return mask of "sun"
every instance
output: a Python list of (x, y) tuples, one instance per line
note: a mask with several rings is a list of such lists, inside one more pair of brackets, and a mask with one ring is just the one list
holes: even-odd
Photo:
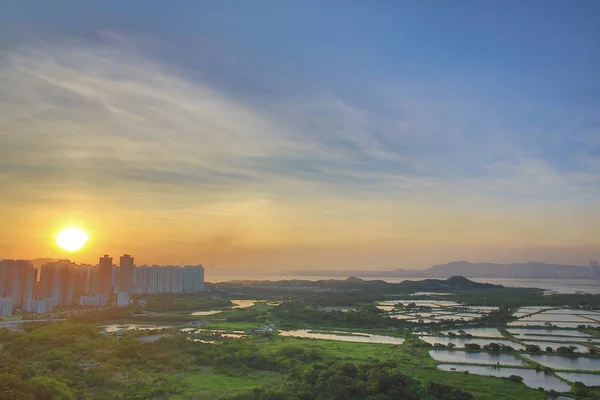
[(58, 246), (67, 251), (72, 252), (76, 251), (80, 249), (84, 246), (88, 239), (88, 235), (82, 230), (78, 228), (67, 228), (59, 232), (56, 237), (56, 242)]

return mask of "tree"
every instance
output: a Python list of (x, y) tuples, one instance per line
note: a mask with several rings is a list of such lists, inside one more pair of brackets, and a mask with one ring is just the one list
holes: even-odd
[(464, 392), (461, 390), (448, 385), (434, 382), (430, 382), (425, 389), (425, 393), (432, 398), (439, 400), (471, 400), (475, 398), (468, 393)]
[(468, 343), (463, 346), (467, 349), (472, 350), (478, 350), (482, 347), (479, 344), (475, 343)]
[(37, 376), (30, 378), (26, 383), (35, 397), (35, 400), (74, 400), (75, 398), (67, 386), (63, 383), (47, 376)]
[(24, 381), (22, 381), (20, 377), (12, 374), (2, 373), (0, 371), (0, 400), (34, 400), (34, 398), (26, 387)]
[(573, 384), (572, 389), (573, 393), (577, 395), (586, 396), (589, 394), (589, 390), (582, 382), (578, 381)]
[(497, 352), (501, 350), (501, 345), (500, 345), (496, 343), (490, 343), (483, 346), (484, 349), (493, 352)]
[(566, 355), (573, 354), (574, 351), (573, 350), (572, 346), (567, 347), (565, 346), (561, 346), (557, 348), (557, 352), (560, 354), (564, 354)]
[(541, 348), (537, 345), (526, 345), (525, 350), (526, 352), (533, 353), (537, 353), (541, 352)]

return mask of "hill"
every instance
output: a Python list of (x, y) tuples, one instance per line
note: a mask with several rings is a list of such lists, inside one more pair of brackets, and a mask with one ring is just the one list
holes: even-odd
[(588, 267), (575, 266), (571, 265), (549, 264), (535, 262), (507, 264), (485, 263), (473, 263), (465, 261), (458, 261), (445, 264), (437, 265), (423, 271), (425, 276), (438, 277), (445, 277), (459, 275), (470, 278), (586, 278), (590, 276), (590, 271)]
[(549, 279), (572, 278), (595, 278), (600, 277), (600, 272), (593, 274), (589, 267), (535, 262), (505, 264), (495, 263), (473, 263), (466, 261), (454, 261), (449, 263), (437, 265), (426, 269), (417, 270), (407, 269), (398, 269), (385, 271), (361, 270), (349, 270), (291, 271), (289, 274), (299, 276), (305, 275), (322, 276), (340, 276), (374, 277), (387, 278), (391, 277), (422, 278), (446, 278), (456, 276), (461, 276), (469, 278), (506, 278), (511, 279), (526, 278)]

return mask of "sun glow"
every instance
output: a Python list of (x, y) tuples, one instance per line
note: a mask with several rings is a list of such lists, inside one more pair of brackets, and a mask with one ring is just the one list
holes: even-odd
[(82, 230), (77, 228), (68, 228), (59, 232), (56, 237), (56, 242), (58, 246), (65, 250), (71, 252), (76, 251), (84, 246), (88, 239), (88, 235)]

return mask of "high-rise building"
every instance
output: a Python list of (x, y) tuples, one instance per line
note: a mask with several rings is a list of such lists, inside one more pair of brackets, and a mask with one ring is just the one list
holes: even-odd
[(117, 280), (118, 292), (127, 293), (131, 293), (133, 289), (134, 262), (134, 259), (130, 255), (126, 254), (120, 257), (118, 281)]
[(126, 306), (130, 304), (130, 293), (128, 292), (118, 292), (117, 297), (117, 303), (115, 303), (119, 306)]
[(133, 292), (150, 294), (159, 293), (191, 293), (203, 291), (204, 273), (204, 269), (201, 265), (195, 266), (188, 265), (184, 267), (174, 266), (144, 266), (134, 268), (134, 275)]
[(195, 292), (199, 292), (203, 291), (204, 287), (204, 270), (203, 266), (199, 265), (195, 266), (188, 265), (183, 268), (183, 280), (183, 292), (191, 293)]
[(155, 265), (151, 267), (149, 267), (149, 273), (148, 282), (147, 293), (151, 294), (158, 293), (158, 287), (159, 267)]
[(0, 316), (7, 317), (12, 315), (13, 309), (13, 303), (12, 299), (8, 298), (0, 297)]
[(92, 286), (96, 288), (95, 292), (103, 294), (108, 294), (112, 293), (112, 285), (113, 263), (113, 259), (107, 255), (100, 258), (97, 272), (95, 274), (96, 284)]
[(37, 275), (37, 272), (29, 261), (19, 260), (2, 260), (0, 263), (0, 297), (10, 298), (12, 301), (12, 307), (19, 309), (26, 309), (28, 303), (33, 297)]
[(41, 269), (40, 280), (40, 289), (38, 295), (38, 299), (50, 298), (53, 306), (68, 305), (72, 304), (75, 291), (76, 276), (78, 266), (68, 260), (60, 260), (60, 261), (43, 265)]
[(79, 300), (79, 305), (84, 306), (102, 307), (106, 305), (108, 301), (108, 298), (106, 294), (89, 294), (91, 295), (81, 296)]
[(150, 293), (149, 288), (150, 282), (151, 268), (145, 265), (140, 267), (134, 268), (134, 292), (139, 293)]
[(75, 276), (75, 285), (74, 290), (75, 296), (82, 296), (88, 294), (90, 291), (90, 279), (92, 268), (90, 265), (83, 264), (76, 267)]
[(45, 299), (33, 300), (29, 301), (27, 308), (28, 312), (41, 314), (44, 313), (51, 311), (53, 304), (52, 298), (43, 298)]

